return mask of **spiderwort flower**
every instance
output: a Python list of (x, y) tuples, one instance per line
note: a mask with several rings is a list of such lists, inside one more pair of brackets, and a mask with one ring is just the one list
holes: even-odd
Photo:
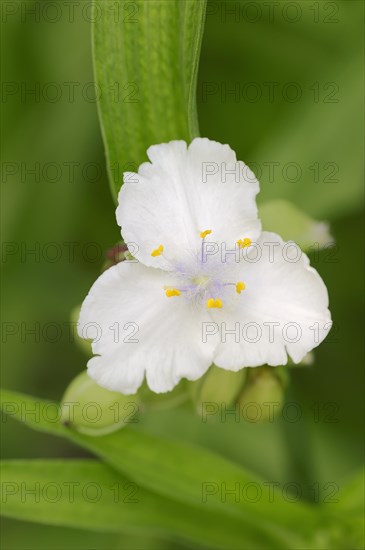
[[(255, 199), (260, 186), (254, 175), (229, 146), (197, 137), (188, 147), (184, 141), (174, 141), (150, 147), (147, 152), (150, 161), (139, 166), (138, 174), (125, 173), (116, 216), (126, 242), (136, 260), (121, 262), (105, 271), (92, 287), (82, 306), (79, 323), (79, 335), (94, 340), (92, 348), (95, 355), (88, 363), (88, 373), (100, 386), (127, 394), (134, 394), (142, 383), (145, 375), (149, 387), (157, 393), (169, 391), (183, 378), (195, 380), (202, 376), (212, 364), (232, 371), (266, 364), (273, 366), (286, 364), (288, 355), (297, 363), (324, 339), (330, 327), (327, 290), (322, 280), (303, 253), (289, 258), (288, 245), (278, 235), (261, 231)], [(98, 327), (93, 336), (89, 327)]]

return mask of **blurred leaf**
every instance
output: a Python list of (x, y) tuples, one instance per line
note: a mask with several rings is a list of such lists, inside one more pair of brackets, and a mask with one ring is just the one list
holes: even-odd
[(146, 150), (151, 145), (176, 139), (190, 140), (198, 134), (198, 126), (196, 108), (196, 79), (205, 13), (205, 0), (170, 0), (138, 1), (132, 2), (121, 0), (114, 1), (96, 0), (95, 8), (100, 15), (96, 20), (93, 31), (96, 79), (102, 91), (99, 105), (102, 130), (106, 149), (109, 174), (113, 196), (117, 193), (122, 183), (123, 171), (134, 171), (146, 158)]
[[(363, 550), (365, 541), (365, 508), (364, 503), (365, 499), (364, 490), (364, 471), (362, 470), (336, 495), (325, 500), (324, 511), (328, 517), (327, 521), (329, 525), (329, 547), (336, 549), (343, 550), (350, 548), (356, 550)], [(332, 482), (332, 486), (337, 487)]]
[[(292, 200), (302, 209), (314, 216), (336, 218), (352, 210), (359, 210), (363, 193), (361, 184), (363, 172), (362, 153), (364, 145), (359, 109), (363, 93), (359, 70), (360, 57), (355, 54), (352, 60), (342, 64), (337, 62), (321, 77), (325, 83), (320, 93), (327, 97), (336, 92), (334, 103), (322, 99), (316, 103), (307, 105), (302, 117), (298, 120), (289, 109), (282, 118), (272, 135), (262, 140), (255, 153), (255, 157), (262, 166), (274, 159), (278, 167), (271, 181), (262, 181), (262, 192), (260, 198), (265, 199), (277, 197)], [(345, 140), (343, 134), (351, 127), (351, 133)], [(334, 83), (333, 74), (339, 75)]]
[[(5, 517), (0, 518), (1, 540), (4, 549), (9, 550), (91, 550), (171, 550), (172, 545), (171, 538), (141, 534), (98, 532), (70, 527), (40, 524)], [(194, 549), (191, 543), (187, 546), (175, 544), (177, 550)]]
[(365, 497), (364, 493), (365, 479), (365, 474), (363, 470), (362, 470), (344, 487), (341, 493), (341, 498), (338, 503), (340, 507), (344, 510), (352, 511), (350, 513), (360, 513), (364, 520), (364, 505)]
[(37, 431), (68, 437), (69, 430), (64, 425), (60, 423), (61, 415), (61, 408), (58, 402), (37, 398), (11, 391), (1, 389), (1, 409), (5, 417), (5, 422), (7, 417), (12, 417), (21, 422), (23, 422)]
[[(0, 524), (2, 546), (8, 550), (64, 550), (68, 548), (75, 550), (106, 550), (121, 550), (120, 538), (127, 536), (119, 533), (114, 533), (98, 532), (89, 530), (35, 523), (10, 518), (2, 517)], [(161, 544), (161, 550), (165, 549)], [(149, 550), (147, 546), (145, 550)]]
[[(212, 511), (218, 511), (240, 518), (245, 524), (245, 532), (256, 537), (260, 532), (270, 540), (274, 540), (284, 548), (302, 548), (304, 543), (308, 545), (308, 532), (313, 532), (320, 521), (320, 516), (314, 508), (299, 502), (289, 503), (280, 491), (276, 493), (274, 507), (270, 492), (264, 484), (264, 480), (233, 463), (203, 448), (151, 436), (140, 431), (135, 431), (127, 428), (120, 432), (94, 438), (63, 428), (54, 430), (54, 424), (43, 418), (38, 424), (32, 415), (23, 415), (22, 410), (46, 407), (47, 402), (12, 392), (3, 390), (4, 410), (11, 410), (11, 415), (18, 420), (28, 423), (34, 428), (65, 436), (101, 457), (112, 466), (140, 485), (163, 496)], [(258, 500), (222, 498), (222, 487), (245, 487), (251, 484), (261, 492)], [(12, 403), (12, 409), (5, 403)], [(204, 490), (208, 494), (204, 500)]]
[(283, 200), (272, 200), (260, 205), (259, 214), (265, 231), (272, 231), (279, 234), (285, 241), (293, 241), (299, 245), (302, 249), (307, 250), (317, 243), (320, 248), (335, 242), (329, 231), (329, 223), (323, 222), (315, 221), (291, 202)]
[[(98, 531), (173, 535), (185, 540), (215, 548), (235, 548), (240, 550), (242, 543), (242, 535), (239, 524), (236, 520), (206, 511), (199, 511), (155, 495), (128, 481), (103, 464), (93, 460), (8, 460), (1, 463), (2, 491), (2, 514), (7, 517), (54, 525), (82, 528)], [(26, 493), (34, 489), (36, 494)], [(261, 543), (260, 539), (252, 541)]]
[[(363, 110), (363, 76), (364, 5), (356, 0), (338, 0), (333, 3), (298, 0), (295, 4), (235, 2), (229, 0), (223, 4), (212, 2), (208, 4), (199, 75), (198, 94), (198, 108), (201, 134), (231, 144), (239, 158), (249, 164), (261, 182), (259, 201), (287, 198), (314, 217), (334, 219), (360, 210), (362, 204), (364, 135), (362, 130)], [(287, 7), (299, 15), (295, 21), (285, 14)], [(330, 23), (331, 9), (334, 14)]]

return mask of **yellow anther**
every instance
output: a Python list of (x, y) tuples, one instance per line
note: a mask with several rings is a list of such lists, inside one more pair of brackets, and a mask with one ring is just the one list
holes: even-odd
[(239, 295), (243, 290), (245, 290), (246, 287), (245, 284), (241, 281), (236, 284), (236, 291)]
[(207, 230), (200, 232), (200, 237), (203, 239), (208, 235), (212, 233), (212, 230), (208, 229)]
[(163, 245), (160, 245), (160, 246), (151, 252), (151, 256), (154, 257), (160, 256), (163, 253), (164, 249)]
[(180, 296), (181, 294), (181, 293), (178, 289), (172, 288), (168, 289), (167, 288), (166, 293), (165, 291), (167, 297)]
[(223, 304), (221, 299), (217, 298), (218, 299), (211, 298), (207, 300), (207, 308), (222, 308)]
[(247, 238), (243, 238), (245, 239), (239, 239), (237, 242), (239, 248), (243, 248), (248, 247), (250, 246), (252, 242), (251, 239)]

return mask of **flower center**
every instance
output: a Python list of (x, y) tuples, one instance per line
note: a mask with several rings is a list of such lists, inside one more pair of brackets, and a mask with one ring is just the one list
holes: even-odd
[[(243, 281), (233, 282), (223, 282), (218, 269), (215, 269), (200, 260), (196, 265), (187, 267), (179, 265), (173, 268), (171, 274), (174, 274), (179, 281), (177, 287), (167, 286), (164, 287), (166, 297), (169, 298), (183, 296), (189, 300), (194, 300), (204, 304), (208, 309), (215, 308), (222, 308), (224, 303), (223, 299), (223, 295), (227, 289), (235, 288), (235, 293), (240, 295), (246, 287)], [(245, 248), (251, 246), (251, 239), (243, 237), (237, 241), (238, 248)], [(158, 257), (164, 253), (164, 247), (161, 243), (158, 247), (151, 252), (151, 257)], [(212, 230), (207, 229), (199, 233), (203, 242), (206, 237), (212, 233)]]
[(199, 275), (201, 276), (193, 277), (192, 281), (194, 285), (201, 286), (207, 287), (209, 285), (210, 281), (210, 277), (206, 275)]

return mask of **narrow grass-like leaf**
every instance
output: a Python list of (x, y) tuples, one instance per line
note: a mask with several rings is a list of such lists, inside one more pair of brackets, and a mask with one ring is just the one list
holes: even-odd
[[(273, 498), (266, 481), (239, 466), (203, 448), (151, 436), (142, 432), (127, 428), (122, 431), (96, 438), (80, 434), (66, 428), (61, 429), (45, 419), (35, 422), (33, 416), (28, 417), (21, 414), (24, 409), (38, 406), (41, 410), (48, 406), (46, 402), (11, 392), (3, 392), (4, 409), (12, 412), (13, 417), (30, 424), (33, 428), (64, 436), (96, 454), (116, 469), (140, 485), (165, 497), (204, 509), (214, 511), (240, 519), (247, 530), (257, 534), (261, 532), (270, 539), (284, 548), (302, 548), (304, 544), (310, 547), (307, 535), (315, 530), (320, 521), (320, 516), (314, 507), (299, 502), (289, 503), (278, 490)], [(236, 490), (236, 495), (225, 495), (226, 490)], [(245, 493), (250, 486), (254, 494), (247, 497)]]
[(205, 13), (205, 0), (137, 0), (133, 2), (121, 0), (95, 0), (95, 22), (93, 26), (94, 62), (96, 80), (101, 91), (99, 102), (99, 111), (106, 152), (109, 174), (113, 196), (117, 193), (122, 183), (122, 172), (133, 170), (146, 159), (146, 150), (150, 145), (176, 139), (189, 140), (199, 134), (196, 107), (196, 80)]
[[(2, 515), (16, 519), (107, 532), (115, 532), (171, 536), (181, 540), (212, 548), (229, 548), (241, 550), (244, 532), (236, 520), (203, 510), (196, 510), (151, 493), (128, 481), (109, 467), (95, 460), (8, 460), (1, 463)], [(246, 539), (249, 544), (263, 544), (263, 538), (251, 539)]]

